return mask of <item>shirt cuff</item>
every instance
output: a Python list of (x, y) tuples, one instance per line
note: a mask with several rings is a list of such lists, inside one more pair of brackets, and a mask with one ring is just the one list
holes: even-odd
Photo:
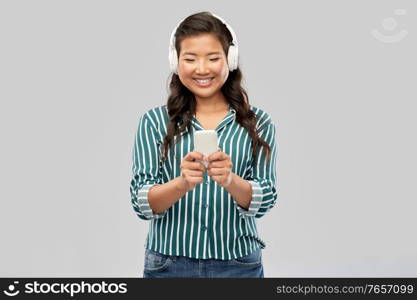
[(255, 181), (252, 181), (248, 180), (252, 187), (252, 197), (248, 210), (247, 210), (243, 208), (237, 204), (237, 206), (239, 213), (241, 217), (254, 217), (257, 213), (258, 212), (260, 207), (261, 207), (263, 195), (262, 193), (262, 189), (259, 183)]
[(148, 185), (143, 185), (142, 188), (137, 191), (137, 197), (140, 211), (149, 219), (153, 219), (162, 218), (166, 213), (166, 211), (165, 211), (161, 213), (154, 214), (149, 204), (148, 197), (148, 195), (150, 188), (160, 184), (150, 184)]

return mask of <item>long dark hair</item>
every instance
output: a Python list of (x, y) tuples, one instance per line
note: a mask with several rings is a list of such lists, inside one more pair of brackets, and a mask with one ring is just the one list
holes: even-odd
[[(169, 84), (170, 92), (167, 102), (167, 106), (170, 122), (167, 128), (167, 134), (164, 139), (162, 160), (166, 159), (169, 146), (172, 146), (172, 140), (187, 128), (190, 133), (191, 127), (191, 121), (196, 109), (196, 102), (194, 94), (183, 85), (177, 74), (173, 73)], [(252, 149), (253, 159), (255, 159), (258, 144), (264, 146), (267, 152), (267, 160), (269, 160), (271, 150), (268, 144), (262, 139), (258, 135), (256, 128), (256, 115), (250, 108), (247, 93), (241, 85), (242, 75), (242, 71), (238, 68), (229, 73), (228, 78), (222, 87), (221, 90), (226, 99), (236, 112), (236, 121), (247, 130), (252, 139)], [(227, 57), (229, 44), (230, 46), (233, 40), (232, 36), (225, 25), (218, 19), (207, 12), (201, 12), (189, 16), (180, 24), (175, 33), (175, 45), (178, 57), (180, 53), (180, 47), (181, 41), (190, 36), (196, 36), (202, 33), (210, 33), (215, 35), (219, 40)]]

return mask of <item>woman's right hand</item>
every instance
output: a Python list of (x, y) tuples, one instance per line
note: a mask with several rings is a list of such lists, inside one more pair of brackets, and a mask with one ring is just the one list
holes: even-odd
[(205, 169), (205, 166), (200, 162), (195, 161), (198, 160), (203, 160), (205, 156), (201, 153), (196, 151), (192, 151), (187, 154), (182, 161), (180, 166), (181, 170), (180, 181), (182, 185), (187, 192), (191, 190), (198, 184), (203, 182), (203, 178)]

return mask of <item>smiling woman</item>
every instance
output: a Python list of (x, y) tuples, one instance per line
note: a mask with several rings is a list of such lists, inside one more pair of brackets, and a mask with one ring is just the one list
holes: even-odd
[[(145, 245), (144, 277), (264, 277), (261, 249), (265, 248), (265, 244), (259, 236), (257, 230), (256, 218), (262, 218), (275, 204), (277, 199), (276, 176), (276, 164), (277, 144), (275, 140), (275, 126), (268, 113), (249, 104), (248, 97), (241, 85), (242, 74), (238, 66), (238, 47), (235, 35), (230, 26), (218, 16), (207, 12), (202, 12), (191, 15), (179, 23), (172, 33), (169, 50), (169, 59), (172, 75), (168, 100), (166, 105), (153, 108), (140, 117), (133, 149), (133, 174), (130, 188), (132, 205), (139, 219), (151, 221)], [(219, 149), (207, 157), (194, 150), (194, 132), (207, 129), (215, 130)]]
[(226, 56), (219, 40), (214, 34), (207, 33), (187, 38), (181, 41), (180, 48), (181, 49), (178, 70), (178, 74), (181, 81), (198, 99), (197, 101), (203, 101), (207, 102), (213, 99), (222, 99), (224, 103), (228, 102), (221, 95), (220, 89), (226, 81), (229, 73), (228, 69)]

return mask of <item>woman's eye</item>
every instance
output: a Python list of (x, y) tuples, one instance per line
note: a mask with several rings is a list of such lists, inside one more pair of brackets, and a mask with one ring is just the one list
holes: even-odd
[[(193, 59), (183, 59), (188, 62), (192, 62), (195, 60)], [(215, 59), (210, 59), (210, 61), (216, 61), (220, 59), (221, 58), (213, 58)]]

